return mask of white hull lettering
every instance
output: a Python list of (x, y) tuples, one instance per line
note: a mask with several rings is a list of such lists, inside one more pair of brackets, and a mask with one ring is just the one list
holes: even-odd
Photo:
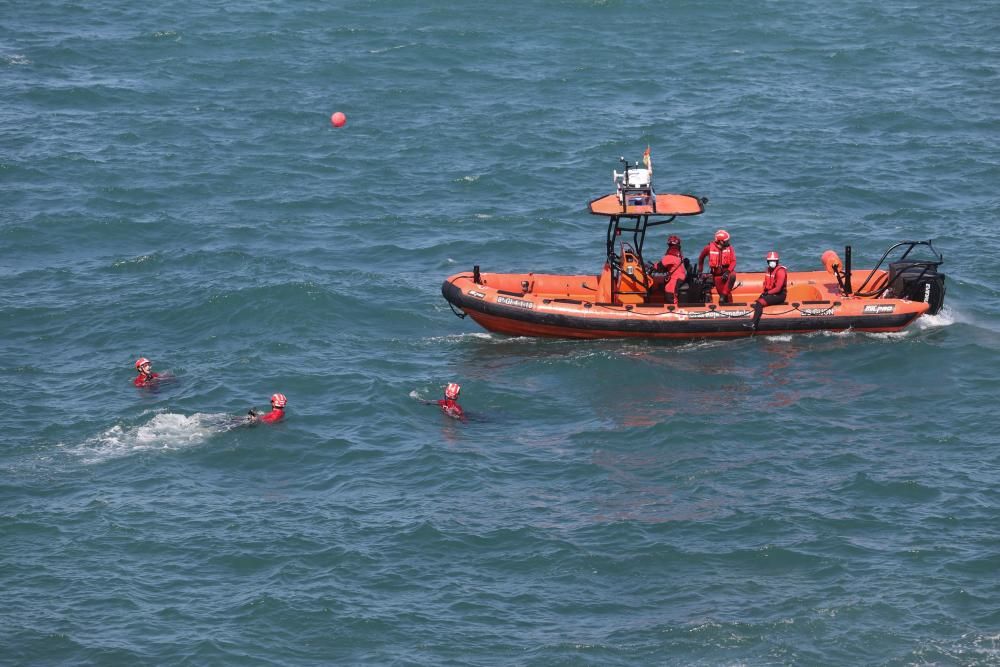
[(498, 304), (507, 305), (525, 309), (533, 309), (535, 304), (531, 302), (503, 296), (497, 296), (496, 300)]

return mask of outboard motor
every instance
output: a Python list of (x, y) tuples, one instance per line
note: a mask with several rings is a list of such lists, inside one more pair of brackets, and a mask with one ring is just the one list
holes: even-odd
[(886, 296), (924, 302), (930, 304), (928, 314), (937, 314), (943, 305), (945, 293), (945, 275), (938, 272), (939, 262), (915, 261), (900, 261), (889, 264), (889, 273), (888, 288)]

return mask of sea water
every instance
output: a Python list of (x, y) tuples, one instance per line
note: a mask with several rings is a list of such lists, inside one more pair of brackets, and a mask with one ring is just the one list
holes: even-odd
[[(564, 0), (531, 3), (353, 2), (134, 3), (45, 1), (0, 4), (0, 386), (5, 405), (0, 421), (0, 663), (12, 664), (1000, 665), (1000, 440), (992, 420), (1000, 387), (1000, 276), (995, 255), (1000, 175), (1000, 6), (992, 2), (635, 2)], [(443, 277), (459, 271), (599, 272), (607, 222), (587, 214), (586, 202), (610, 192), (619, 155), (636, 162), (650, 146), (656, 190), (709, 197), (706, 213), (651, 232), (653, 253), (675, 232), (691, 257), (722, 227), (731, 233), (741, 270), (763, 270), (765, 252), (777, 249), (790, 270), (819, 270), (822, 251), (853, 245), (855, 267), (871, 266), (893, 241), (934, 239), (948, 277), (945, 310), (896, 335), (834, 334), (675, 343), (547, 340), (496, 336), (454, 316), (439, 294)], [(239, 416), (280, 390), (290, 400), (284, 424), (233, 429)], [(448, 382), (460, 382), (467, 422), (451, 421), (431, 405)], [(143, 355), (175, 379), (151, 390), (133, 387), (133, 361)], [(344, 128), (330, 126), (333, 111), (347, 114)]]

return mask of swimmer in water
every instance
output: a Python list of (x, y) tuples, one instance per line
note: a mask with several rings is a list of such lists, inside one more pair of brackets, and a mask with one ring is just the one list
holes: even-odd
[(137, 387), (147, 387), (155, 385), (158, 383), (160, 376), (158, 373), (152, 372), (151, 363), (147, 358), (143, 357), (135, 361), (135, 368), (139, 373), (132, 383)]
[(265, 423), (276, 423), (283, 420), (285, 408), (287, 404), (287, 398), (282, 393), (274, 393), (270, 399), (271, 405), (271, 411), (261, 415), (251, 408), (249, 412), (246, 420), (248, 424)]
[(443, 413), (448, 416), (457, 419), (464, 420), (465, 416), (464, 411), (457, 401), (461, 388), (459, 384), (455, 383), (449, 383), (444, 390), (444, 396), (446, 397), (435, 402), (440, 408)]

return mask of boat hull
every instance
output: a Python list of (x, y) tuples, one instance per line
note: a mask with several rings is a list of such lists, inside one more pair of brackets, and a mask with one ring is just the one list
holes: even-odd
[[(753, 311), (751, 302), (666, 305), (662, 303), (617, 304), (596, 302), (572, 290), (577, 285), (590, 290), (599, 278), (592, 276), (560, 276), (533, 274), (483, 274), (476, 283), (472, 273), (455, 274), (444, 281), (441, 294), (454, 308), (459, 309), (487, 330), (508, 335), (571, 338), (645, 338), (668, 339), (743, 337), (753, 335), (779, 335), (831, 331), (895, 332), (906, 328), (929, 309), (926, 303), (895, 299), (869, 299), (830, 294), (821, 281), (824, 273), (798, 273), (799, 289), (791, 288), (787, 303), (765, 307), (756, 333), (751, 327)], [(567, 293), (510, 290), (513, 285), (561, 285)], [(820, 298), (796, 299), (797, 295)]]

